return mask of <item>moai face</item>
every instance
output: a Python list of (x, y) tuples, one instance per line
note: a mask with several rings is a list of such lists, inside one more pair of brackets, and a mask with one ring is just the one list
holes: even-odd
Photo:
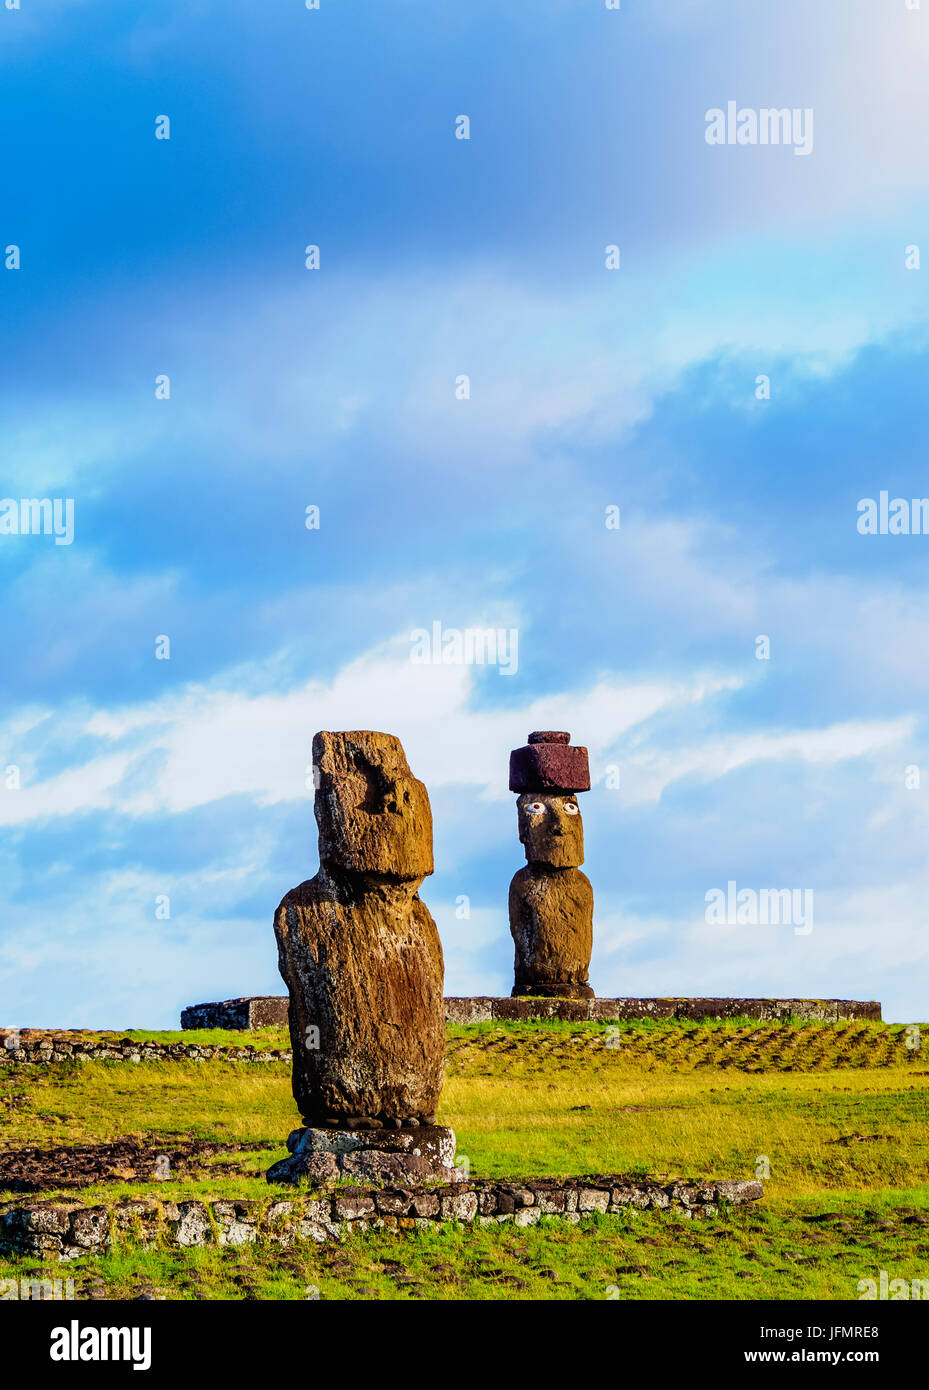
[(329, 868), (402, 882), (418, 882), (433, 872), (432, 819), (426, 787), (411, 774), (400, 740), (391, 735), (367, 731), (345, 732), (322, 731), (313, 738), (313, 761), (317, 779), (315, 813), (319, 831), (320, 862)]
[(519, 837), (525, 848), (527, 861), (544, 863), (557, 868), (578, 867), (584, 863), (583, 826), (576, 796), (570, 793), (559, 794), (526, 792), (517, 798)]

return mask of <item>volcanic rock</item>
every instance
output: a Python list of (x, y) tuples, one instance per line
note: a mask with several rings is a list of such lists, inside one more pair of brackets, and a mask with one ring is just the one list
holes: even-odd
[(285, 895), (275, 917), (280, 971), (290, 994), (289, 1023), (293, 1049), (293, 1092), (305, 1124), (349, 1129), (356, 1124), (391, 1125), (433, 1121), (444, 1079), (445, 1038), (442, 953), (436, 926), (416, 890), (433, 868), (431, 811), (425, 786), (413, 777), (398, 738), (377, 731), (319, 732), (313, 741), (320, 862), (319, 874)]
[(569, 789), (590, 787), (586, 748), (571, 748), (568, 733), (541, 731), (529, 735), (529, 743), (511, 755), (510, 787), (521, 791), (517, 801), (519, 836), (525, 850), (528, 865), (515, 874), (509, 889), (509, 922), (515, 948), (513, 996), (526, 995), (589, 999), (595, 994), (588, 981), (593, 934), (593, 890), (579, 866), (584, 862), (583, 827), (576, 795)]

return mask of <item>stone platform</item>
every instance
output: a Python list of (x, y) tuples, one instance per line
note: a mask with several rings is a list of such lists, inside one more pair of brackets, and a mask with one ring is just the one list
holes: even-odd
[[(566, 1021), (627, 1021), (648, 1018), (693, 1021), (747, 1017), (764, 1021), (782, 1021), (791, 1017), (820, 1022), (855, 1021), (882, 1021), (880, 1002), (836, 999), (770, 998), (676, 998), (672, 997), (567, 999), (477, 996), (445, 998), (445, 1021), (458, 1024), (527, 1019), (558, 1019)], [(246, 1029), (288, 1022), (288, 1000), (286, 996), (259, 996), (191, 1006), (181, 1013), (182, 1029), (205, 1028)]]
[(202, 1029), (237, 1029), (244, 1030), (288, 1023), (288, 996), (255, 996), (194, 1005), (184, 1009), (181, 1015), (181, 1028), (185, 1030)]
[(457, 1182), (465, 1177), (464, 1171), (455, 1167), (455, 1134), (449, 1127), (426, 1124), (413, 1127), (344, 1129), (307, 1127), (293, 1130), (286, 1141), (290, 1157), (274, 1164), (266, 1173), (268, 1182), (298, 1183), (306, 1178), (314, 1182), (349, 1177), (356, 1181), (412, 1183), (434, 1180), (446, 1183)]
[(714, 998), (617, 998), (559, 999), (523, 996), (518, 998), (466, 997), (445, 999), (446, 1022), (458, 1024), (519, 1020), (552, 1019), (573, 1022), (617, 1022), (649, 1019), (687, 1021), (716, 1020), (745, 1017), (762, 1021), (785, 1021), (791, 1018), (819, 1022), (858, 1021), (882, 1021), (881, 1002), (834, 999)]

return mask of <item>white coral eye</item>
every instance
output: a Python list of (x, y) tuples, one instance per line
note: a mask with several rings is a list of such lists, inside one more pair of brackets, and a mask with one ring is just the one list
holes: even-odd
[(532, 814), (537, 814), (542, 813), (545, 809), (544, 804), (540, 802), (534, 802), (528, 804), (526, 808), (527, 811)]
[(579, 813), (579, 809), (576, 803), (564, 803), (564, 812), (569, 815), (576, 815)]

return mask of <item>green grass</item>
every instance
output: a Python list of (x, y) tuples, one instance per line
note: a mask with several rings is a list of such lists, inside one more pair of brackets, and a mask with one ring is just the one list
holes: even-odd
[[(784, 1072), (868, 1068), (887, 1066), (927, 1070), (925, 1049), (911, 1049), (906, 1045), (908, 1025), (861, 1022), (822, 1024), (793, 1019), (780, 1023), (760, 1023), (750, 1019), (704, 1022), (643, 1020), (620, 1023), (490, 1023), (449, 1029), (448, 1054), (452, 1062), (461, 1057), (473, 1068), (479, 1066), (482, 1054), (492, 1071), (495, 1059), (512, 1052), (522, 1067), (571, 1064), (586, 1055), (602, 1057), (604, 1051), (619, 1053), (642, 1070), (670, 1066), (677, 1070), (718, 1068), (760, 1072)], [(929, 1037), (925, 1024), (922, 1037)]]
[[(452, 1126), (476, 1176), (505, 1177), (608, 1172), (753, 1176), (760, 1157), (770, 1161), (772, 1194), (851, 1189), (874, 1191), (921, 1182), (929, 1173), (929, 1135), (926, 1076), (901, 1044), (893, 1050), (895, 1065), (824, 1070), (823, 1025), (752, 1025), (750, 1033), (733, 1024), (702, 1025), (719, 1065), (674, 1065), (656, 1060), (656, 1048), (672, 1045), (681, 1026), (629, 1030), (634, 1040), (649, 1034), (647, 1061), (634, 1047), (607, 1047), (600, 1025), (519, 1025), (506, 1030), (456, 1030), (465, 1045), (451, 1051), (439, 1119)], [(0, 1073), (0, 1110), (4, 1146), (114, 1140), (121, 1137), (194, 1138), (241, 1145), (241, 1158), (255, 1140), (280, 1145), (299, 1120), (291, 1097), (289, 1065), (213, 1061), (206, 1063), (169, 1062), (56, 1064)], [(758, 1070), (745, 1065), (762, 1045), (773, 1055), (801, 1034), (812, 1070)], [(254, 1174), (260, 1175), (276, 1155), (266, 1150), (253, 1158)], [(875, 1025), (852, 1025), (844, 1031), (867, 1042)], [(205, 1191), (205, 1179), (186, 1186)], [(214, 1160), (217, 1173), (229, 1157)]]
[[(929, 1059), (904, 1047), (902, 1029), (879, 1024), (770, 1024), (733, 1020), (723, 1023), (683, 1024), (651, 1021), (624, 1025), (525, 1023), (449, 1028), (449, 1072), (438, 1119), (454, 1128), (475, 1176), (523, 1177), (604, 1172), (697, 1177), (753, 1177), (763, 1157), (771, 1165), (763, 1204), (694, 1223), (670, 1213), (598, 1218), (577, 1226), (547, 1220), (539, 1228), (442, 1228), (405, 1234), (369, 1232), (332, 1247), (179, 1251), (122, 1249), (53, 1272), (104, 1286), (113, 1298), (149, 1285), (170, 1298), (305, 1298), (310, 1284), (324, 1297), (601, 1298), (611, 1284), (625, 1297), (855, 1298), (855, 1283), (885, 1267), (893, 1277), (929, 1277), (929, 1239), (912, 1212), (929, 1212)], [(298, 1119), (290, 1091), (289, 1065), (213, 1062), (69, 1063), (0, 1071), (0, 1148), (112, 1140), (133, 1135), (167, 1141), (191, 1136), (236, 1145), (234, 1152), (215, 1156), (199, 1176), (176, 1182), (106, 1183), (61, 1194), (90, 1204), (150, 1193), (165, 1199), (272, 1196), (263, 1175)], [(0, 1277), (36, 1267), (35, 1261), (7, 1260)]]
[[(663, 1033), (678, 1034), (696, 1029), (718, 1030), (725, 1033), (733, 1033), (745, 1028), (789, 1027), (794, 1028), (813, 1028), (829, 1026), (792, 1016), (782, 1022), (774, 1023), (760, 1022), (747, 1016), (735, 1016), (725, 1019), (681, 1020), (650, 1017), (639, 1019), (608, 1021), (577, 1021), (543, 1018), (519, 1020), (495, 1020), (465, 1024), (447, 1023), (446, 1028), (448, 1037), (470, 1041), (502, 1032), (514, 1037), (549, 1036), (579, 1032), (600, 1037), (613, 1029), (629, 1035), (641, 1033)], [(907, 1026), (876, 1024), (878, 1028)]]
[(288, 1027), (274, 1025), (250, 1030), (203, 1029), (199, 1030), (158, 1030), (138, 1029), (102, 1032), (98, 1030), (23, 1030), (29, 1032), (47, 1031), (48, 1035), (67, 1041), (96, 1042), (103, 1046), (110, 1045), (125, 1039), (138, 1043), (152, 1042), (167, 1045), (183, 1043), (205, 1046), (249, 1047), (258, 1050), (290, 1048)]
[(548, 1217), (536, 1228), (447, 1226), (401, 1234), (370, 1232), (322, 1246), (207, 1248), (183, 1252), (122, 1247), (89, 1261), (60, 1267), (33, 1260), (0, 1262), (0, 1278), (74, 1278), (76, 1297), (132, 1298), (145, 1291), (170, 1300), (208, 1299), (502, 1299), (857, 1299), (859, 1279), (878, 1278), (881, 1268), (907, 1280), (929, 1276), (925, 1222), (929, 1222), (929, 1195), (923, 1190), (874, 1199), (850, 1196), (828, 1201), (776, 1202), (762, 1208), (737, 1209), (708, 1221), (691, 1221), (674, 1214), (594, 1216), (575, 1226)]

